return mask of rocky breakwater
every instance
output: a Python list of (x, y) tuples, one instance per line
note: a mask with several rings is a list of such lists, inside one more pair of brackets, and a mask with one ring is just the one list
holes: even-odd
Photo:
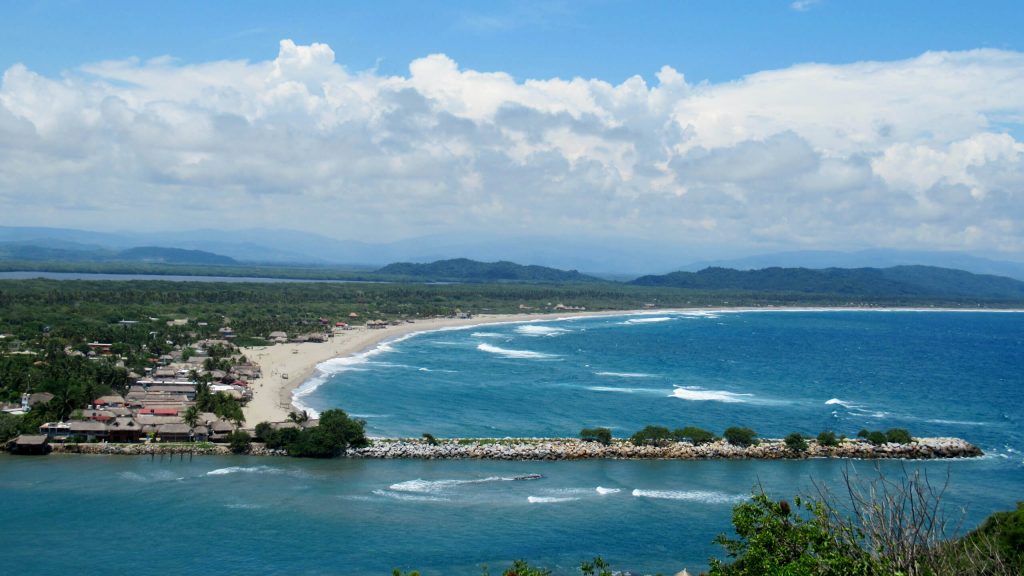
[(782, 440), (763, 440), (755, 445), (744, 447), (720, 441), (697, 445), (686, 442), (669, 443), (662, 445), (635, 445), (627, 441), (616, 440), (609, 444), (571, 439), (445, 439), (432, 443), (416, 439), (375, 439), (369, 447), (349, 451), (347, 456), (356, 458), (403, 459), (462, 459), (531, 460), (628, 459), (761, 459), (766, 460), (816, 458), (905, 459), (959, 458), (980, 456), (984, 453), (975, 446), (959, 438), (920, 438), (911, 443), (874, 445), (862, 440), (845, 440), (832, 447), (819, 445), (812, 440), (805, 451), (790, 450)]
[(54, 454), (128, 455), (179, 455), (183, 456), (194, 455), (227, 455), (232, 453), (227, 446), (207, 443), (183, 444), (135, 443), (75, 443), (61, 444), (52, 444)]

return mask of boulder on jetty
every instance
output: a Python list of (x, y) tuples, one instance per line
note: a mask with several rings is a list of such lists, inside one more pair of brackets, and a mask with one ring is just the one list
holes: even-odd
[(924, 459), (974, 457), (984, 455), (979, 448), (959, 438), (920, 438), (908, 444), (889, 443), (876, 445), (860, 440), (846, 440), (834, 447), (822, 446), (811, 440), (806, 451), (796, 452), (788, 448), (782, 440), (763, 440), (756, 445), (742, 447), (719, 441), (698, 445), (687, 442), (670, 443), (662, 446), (635, 445), (627, 441), (614, 441), (608, 445), (574, 439), (457, 439), (437, 440), (434, 444), (418, 439), (374, 439), (369, 447), (349, 451), (347, 455), (354, 458), (411, 459), (558, 460), (601, 459), (759, 459), (763, 460), (819, 458), (896, 459)]

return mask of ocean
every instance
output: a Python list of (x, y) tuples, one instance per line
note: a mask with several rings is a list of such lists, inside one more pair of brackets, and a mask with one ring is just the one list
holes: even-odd
[[(67, 456), (0, 458), (0, 554), (22, 574), (95, 573), (112, 569), (149, 573), (390, 574), (391, 568), (420, 569), (425, 575), (498, 573), (516, 557), (571, 575), (578, 563), (599, 554), (619, 569), (647, 573), (705, 569), (709, 555), (724, 555), (712, 538), (730, 528), (730, 510), (759, 486), (777, 499), (841, 486), (844, 472), (864, 476), (922, 471), (937, 485), (946, 484), (947, 514), (966, 529), (996, 510), (1011, 509), (1024, 493), (1024, 375), (1024, 313), (839, 311), (666, 313), (482, 326), (425, 333), (385, 344), (358, 357), (328, 361), (297, 397), (313, 411), (338, 406), (365, 420), (370, 434), (382, 436), (574, 436), (582, 427), (607, 426), (621, 438), (648, 424), (701, 426), (720, 434), (726, 426), (747, 425), (766, 438), (831, 429), (852, 436), (860, 429), (905, 428), (918, 436), (959, 436), (986, 450), (985, 458), (930, 462), (806, 461), (599, 461), (553, 462), (296, 460), (283, 458), (211, 457), (188, 459)], [(516, 481), (514, 475), (543, 474), (540, 480)]]

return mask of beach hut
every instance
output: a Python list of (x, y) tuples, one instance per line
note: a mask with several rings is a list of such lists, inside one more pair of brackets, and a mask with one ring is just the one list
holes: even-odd
[(51, 449), (48, 442), (49, 438), (45, 435), (21, 435), (9, 442), (8, 447), (9, 452), (13, 454), (24, 455), (40, 455), (49, 453)]

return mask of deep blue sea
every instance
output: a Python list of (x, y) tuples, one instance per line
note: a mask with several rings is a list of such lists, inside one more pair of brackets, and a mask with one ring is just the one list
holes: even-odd
[[(525, 558), (568, 575), (580, 561), (599, 553), (620, 569), (673, 574), (684, 567), (699, 571), (719, 549), (711, 540), (730, 527), (730, 512), (758, 483), (775, 498), (813, 492), (815, 482), (838, 488), (844, 471), (871, 476), (876, 464), (862, 461), (591, 461), (585, 462), (335, 461), (214, 457), (170, 461), (150, 458), (53, 456), (42, 458), (0, 458), (0, 555), (21, 574), (128, 572), (160, 574), (389, 574), (394, 567), (423, 569), (424, 574), (479, 574), (484, 563), (497, 573), (514, 558)], [(987, 451), (984, 458), (936, 462), (882, 462), (886, 474), (922, 470), (939, 485), (948, 479), (947, 513), (968, 528), (993, 511), (1011, 508), (1024, 497), (1024, 313), (844, 312), (657, 314), (485, 326), (427, 333), (387, 344), (356, 358), (325, 362), (322, 376), (308, 383), (300, 400), (314, 410), (338, 406), (365, 419), (371, 434), (393, 436), (571, 436), (584, 426), (607, 426), (622, 437), (649, 423), (702, 426), (719, 433), (729, 425), (748, 425), (764, 436), (779, 437), (795, 430), (813, 435), (825, 428), (852, 435), (862, 428), (906, 427), (917, 436), (953, 435), (968, 439)], [(511, 481), (512, 475), (543, 473), (539, 481)]]

